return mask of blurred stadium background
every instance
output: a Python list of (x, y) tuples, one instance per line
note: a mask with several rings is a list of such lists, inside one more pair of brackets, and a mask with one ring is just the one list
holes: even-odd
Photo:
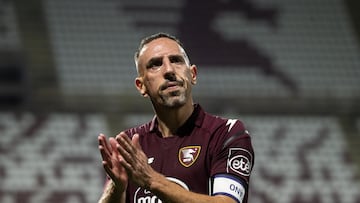
[(360, 48), (359, 43), (360, 35), (359, 0), (307, 0), (299, 1), (277, 0), (154, 0), (150, 1), (126, 0), (0, 0), (0, 203), (91, 203), (97, 201), (102, 191), (104, 176), (97, 148), (97, 134), (102, 132), (108, 135), (114, 135), (121, 130), (148, 120), (152, 115), (151, 105), (136, 92), (133, 83), (135, 73), (133, 54), (141, 37), (155, 32), (164, 31), (178, 36), (184, 43), (191, 60), (199, 69), (199, 81), (194, 91), (195, 100), (210, 112), (243, 120), (251, 132), (256, 155), (256, 162), (252, 176), (250, 203), (360, 203)]

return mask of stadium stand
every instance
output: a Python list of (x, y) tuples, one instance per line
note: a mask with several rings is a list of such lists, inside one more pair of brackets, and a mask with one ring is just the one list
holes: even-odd
[(24, 66), (24, 61), (21, 52), (19, 51), (20, 45), (20, 41), (19, 37), (13, 3), (6, 1), (0, 1), (0, 106), (5, 107), (15, 107), (22, 104), (26, 98), (26, 93), (24, 92), (24, 88), (26, 84), (26, 74)]
[[(100, 114), (82, 115), (71, 113), (54, 113), (47, 115), (36, 115), (32, 113), (17, 114), (7, 113), (0, 113), (1, 130), (0, 148), (1, 152), (1, 166), (0, 201), (5, 203), (12, 202), (27, 202), (31, 203), (40, 202), (64, 203), (81, 202), (95, 202), (99, 196), (103, 186), (104, 178), (96, 148), (96, 133), (102, 132), (107, 133), (108, 128), (105, 116)], [(252, 179), (251, 202), (278, 203), (317, 202), (341, 202), (356, 203), (360, 201), (360, 182), (356, 167), (349, 156), (346, 142), (340, 126), (335, 117), (293, 116), (242, 116), (239, 118), (246, 123), (252, 135), (256, 156), (256, 163)], [(139, 120), (145, 121), (151, 119), (151, 115), (129, 115), (122, 125), (131, 126), (136, 125)]]
[[(195, 98), (209, 111), (245, 121), (251, 133), (256, 155), (249, 203), (360, 203), (360, 166), (358, 144), (360, 140), (360, 66), (359, 47), (344, 2), (340, 0), (305, 1), (267, 0), (206, 1), (202, 0), (155, 0), (151, 1), (113, 0), (42, 0), (16, 1), (0, 0), (0, 98), (14, 93), (20, 98), (16, 109), (13, 101), (0, 103), (0, 203), (95, 203), (102, 192), (105, 176), (97, 149), (97, 134), (101, 132), (109, 135), (152, 119), (150, 104), (144, 104), (133, 86), (133, 79), (136, 73), (132, 58), (139, 39), (145, 35), (160, 31), (165, 31), (180, 37), (188, 48), (190, 58), (199, 68), (199, 81), (194, 90)], [(45, 24), (39, 28), (45, 28), (41, 36), (50, 35), (41, 42), (23, 43), (35, 36), (27, 36), (19, 31), (26, 24), (28, 33), (39, 26), (27, 25), (26, 17), (34, 24), (42, 15), (29, 16), (19, 8), (27, 8), (26, 4), (41, 5)], [(25, 87), (27, 81), (45, 89), (45, 95), (36, 99), (44, 101), (36, 105), (37, 100), (30, 100), (35, 94)], [(51, 45), (51, 54), (43, 54), (41, 50), (34, 54), (28, 54), (29, 47), (40, 43)], [(22, 54), (39, 59), (26, 58), (31, 66), (24, 63)], [(54, 108), (41, 109), (43, 102)], [(60, 97), (53, 97), (53, 92), (59, 92)], [(343, 117), (352, 122), (344, 124)], [(43, 59), (49, 63), (37, 64)], [(25, 75), (33, 78), (26, 81)]]
[(10, 2), (5, 0), (1, 0), (0, 3), (0, 44), (1, 50), (16, 50), (20, 48), (21, 47), (20, 43), (19, 36), (16, 19), (16, 15), (14, 11), (14, 5)]
[[(187, 48), (192, 62), (199, 66), (199, 83), (194, 90), (199, 100), (215, 108), (219, 98), (228, 99), (234, 106), (238, 103), (242, 111), (268, 111), (266, 99), (274, 100), (273, 111), (293, 111), (297, 109), (322, 112), (329, 108), (342, 112), (358, 106), (359, 92), (359, 66), (358, 47), (353, 43), (356, 39), (342, 1), (332, 0), (323, 5), (313, 2), (297, 3), (280, 0), (270, 2), (256, 1), (249, 3), (245, 0), (233, 2), (227, 7), (224, 1), (215, 1), (211, 4), (200, 1), (169, 1), (165, 4), (162, 0), (156, 0), (149, 4), (136, 1), (92, 0), (86, 2), (67, 0), (62, 1), (46, 0), (44, 5), (55, 58), (55, 64), (58, 74), (60, 89), (65, 103), (82, 107), (111, 108), (122, 111), (130, 110), (134, 103), (139, 101), (138, 94), (134, 91), (133, 80), (135, 73), (132, 57), (138, 41), (142, 36), (159, 31), (167, 31), (180, 37)], [(109, 105), (97, 106), (98, 99), (97, 95), (102, 95), (102, 102), (109, 102)], [(203, 16), (200, 20), (194, 17), (187, 19), (195, 11)], [(125, 95), (134, 102), (129, 103), (119, 99)], [(196, 35), (188, 29), (196, 29)], [(199, 6), (207, 5), (206, 9)], [(123, 108), (118, 107), (119, 102)]]
[[(279, 0), (272, 4), (253, 3), (250, 11), (240, 10), (242, 4), (236, 3), (233, 11), (220, 4), (210, 15), (205, 8), (200, 10), (201, 14), (213, 17), (200, 22), (209, 26), (205, 28), (192, 17), (188, 22), (185, 16), (194, 9), (200, 9), (201, 1), (183, 1), (164, 4), (159, 0), (146, 4), (135, 1), (110, 1), (92, 0), (87, 2), (64, 0), (65, 1), (48, 0), (46, 4), (49, 27), (57, 57), (57, 67), (62, 74), (60, 80), (64, 94), (130, 94), (126, 91), (132, 90), (132, 80), (134, 76), (132, 54), (140, 37), (161, 30), (168, 30), (184, 39), (194, 63), (199, 65), (201, 75), (200, 80), (205, 80), (196, 88), (197, 94), (214, 97), (213, 92), (221, 93), (221, 96), (231, 96), (233, 91), (240, 91), (243, 97), (290, 97), (295, 90), (286, 86), (294, 83), (302, 97), (319, 98), (325, 97), (340, 98), (351, 98), (359, 96), (358, 88), (359, 84), (358, 76), (360, 63), (356, 45), (351, 42), (357, 40), (352, 33), (341, 1), (331, 0), (326, 5), (309, 2), (303, 4)], [(191, 32), (186, 32), (186, 27), (198, 27), (196, 36)], [(237, 55), (221, 53), (226, 48)], [(212, 38), (203, 38), (214, 33), (219, 33)], [(255, 16), (255, 23), (248, 19), (251, 15)], [(242, 54), (247, 57), (245, 62), (240, 60)], [(204, 51), (203, 46), (215, 44)], [(217, 47), (220, 53), (213, 53)], [(215, 61), (208, 61), (214, 57)], [(209, 55), (217, 56), (208, 58)]]
[(285, 203), (308, 202), (360, 202), (360, 197), (359, 191), (360, 187), (358, 171), (357, 167), (350, 157), (348, 145), (344, 139), (344, 134), (338, 121), (335, 117), (297, 116), (298, 117), (280, 116), (268, 116), (256, 117), (244, 117), (243, 120), (249, 124), (249, 128), (252, 135), (257, 159), (252, 179), (252, 189), (251, 202), (272, 202)]
[(19, 114), (3, 112), (0, 115), (0, 149), (1, 153), (0, 160), (0, 202), (5, 203), (24, 203), (57, 202), (62, 203), (85, 202), (96, 202), (101, 192), (105, 178), (97, 150), (97, 133), (108, 133), (108, 128), (104, 115), (94, 114), (82, 115), (70, 113), (53, 113), (46, 115), (37, 115), (33, 113), (25, 113)]

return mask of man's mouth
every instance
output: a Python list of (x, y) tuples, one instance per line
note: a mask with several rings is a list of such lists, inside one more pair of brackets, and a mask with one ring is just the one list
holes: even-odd
[(182, 87), (183, 86), (183, 82), (179, 81), (169, 81), (165, 83), (161, 86), (160, 90), (161, 88), (161, 90), (170, 89), (175, 89), (179, 87)]

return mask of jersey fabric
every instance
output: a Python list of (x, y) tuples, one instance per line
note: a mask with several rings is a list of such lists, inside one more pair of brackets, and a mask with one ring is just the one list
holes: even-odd
[[(140, 136), (140, 143), (143, 150), (148, 158), (148, 162), (153, 169), (166, 176), (169, 180), (174, 182), (186, 189), (198, 193), (211, 195), (224, 194), (234, 198), (238, 202), (247, 202), (248, 188), (250, 175), (254, 162), (254, 154), (250, 136), (241, 121), (232, 119), (227, 119), (209, 114), (204, 111), (200, 105), (196, 104), (192, 114), (182, 127), (171, 137), (163, 138), (158, 128), (156, 116), (149, 123), (124, 131), (131, 137), (137, 132)], [(149, 191), (139, 187), (130, 182), (127, 189), (127, 203), (139, 203), (162, 202), (158, 198)], [(243, 199), (242, 201), (232, 195), (242, 195)], [(216, 187), (212, 188), (214, 182)], [(222, 189), (222, 185), (227, 188)]]

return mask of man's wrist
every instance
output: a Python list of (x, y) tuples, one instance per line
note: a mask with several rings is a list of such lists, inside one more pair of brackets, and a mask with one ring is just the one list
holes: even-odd
[(120, 183), (116, 183), (112, 180), (110, 178), (109, 188), (109, 192), (114, 193), (121, 193), (125, 191), (126, 190), (126, 186), (125, 186)]
[(161, 187), (165, 187), (166, 185), (166, 183), (167, 179), (162, 174), (156, 173), (149, 179), (148, 183), (149, 184), (145, 187), (151, 191), (156, 191), (160, 189)]

